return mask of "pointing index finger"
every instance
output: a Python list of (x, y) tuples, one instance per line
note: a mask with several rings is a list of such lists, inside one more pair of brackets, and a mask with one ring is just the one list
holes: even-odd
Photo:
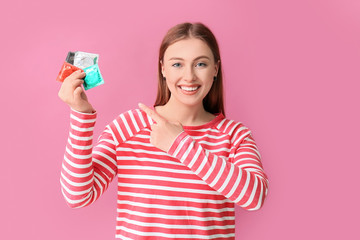
[(141, 110), (142, 110), (158, 123), (162, 122), (164, 119), (157, 113), (152, 109), (145, 105), (141, 103), (138, 104)]

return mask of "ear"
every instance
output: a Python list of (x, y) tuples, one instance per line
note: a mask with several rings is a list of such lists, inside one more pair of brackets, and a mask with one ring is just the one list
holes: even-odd
[(165, 73), (163, 61), (161, 59), (160, 61), (161, 66), (161, 70), (163, 77), (165, 77)]
[(215, 62), (215, 75), (213, 76), (217, 76), (218, 75), (218, 71), (220, 66), (220, 60), (218, 60), (216, 64)]

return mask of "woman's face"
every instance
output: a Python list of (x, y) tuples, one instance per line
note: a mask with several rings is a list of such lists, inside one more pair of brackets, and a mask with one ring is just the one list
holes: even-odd
[(170, 101), (174, 101), (178, 104), (184, 104), (190, 106), (197, 106), (202, 105), (202, 101), (208, 93), (213, 83), (214, 76), (216, 76), (218, 71), (218, 63), (215, 63), (214, 57), (211, 50), (204, 41), (194, 38), (188, 38), (190, 39), (181, 40), (169, 46), (165, 51), (162, 66), (162, 73), (166, 80), (167, 85), (171, 93)]

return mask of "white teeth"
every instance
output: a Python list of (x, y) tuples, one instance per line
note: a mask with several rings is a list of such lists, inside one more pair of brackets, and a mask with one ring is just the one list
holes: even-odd
[(194, 91), (198, 89), (200, 87), (189, 87), (181, 86), (181, 89), (187, 91)]

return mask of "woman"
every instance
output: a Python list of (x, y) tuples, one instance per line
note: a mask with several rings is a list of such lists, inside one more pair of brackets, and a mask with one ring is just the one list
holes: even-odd
[(63, 194), (69, 206), (75, 208), (87, 206), (99, 198), (107, 188), (114, 177), (118, 176), (118, 191), (116, 237), (122, 239), (235, 239), (235, 227), (234, 203), (248, 210), (256, 210), (262, 206), (267, 192), (268, 182), (260, 161), (260, 156), (249, 129), (242, 124), (225, 118), (223, 103), (221, 64), (219, 50), (215, 37), (207, 27), (199, 23), (194, 24), (184, 23), (171, 28), (164, 38), (159, 51), (159, 68), (158, 93), (154, 110), (140, 103), (139, 108), (123, 113), (107, 126), (99, 138), (97, 144), (92, 148), (93, 129), (95, 124), (96, 112), (88, 100), (81, 86), (85, 73), (76, 72), (65, 80), (59, 92), (59, 97), (71, 107), (71, 127), (61, 172), (61, 182)]

